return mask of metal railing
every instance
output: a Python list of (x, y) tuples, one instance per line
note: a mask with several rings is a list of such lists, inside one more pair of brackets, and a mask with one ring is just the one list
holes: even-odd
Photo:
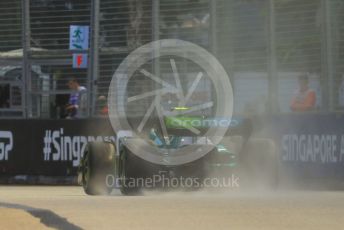
[[(317, 111), (341, 111), (344, 106), (344, 76), (342, 26), (344, 22), (344, 4), (339, 0), (184, 0), (75, 0), (71, 1), (53, 0), (3, 0), (0, 4), (0, 91), (0, 117), (45, 118), (60, 118), (60, 111), (72, 92), (67, 86), (67, 82), (74, 77), (87, 88), (87, 116), (99, 116), (104, 105), (111, 79), (118, 66), (128, 54), (140, 46), (159, 39), (175, 38), (193, 42), (207, 49), (215, 55), (226, 69), (231, 79), (234, 89), (235, 112), (240, 113), (290, 112), (289, 105), (290, 98), (297, 87), (297, 76), (306, 72), (310, 78), (310, 87), (317, 92)], [(73, 51), (69, 50), (70, 25), (90, 26), (89, 49), (77, 52), (88, 54), (88, 67), (84, 69), (73, 68)], [(155, 86), (146, 79), (135, 78), (129, 85), (131, 94), (139, 94), (142, 90)], [(161, 60), (157, 63), (151, 63), (149, 71), (158, 71), (160, 76), (168, 80), (168, 61)], [(192, 73), (192, 67), (186, 63), (180, 65), (180, 72)], [(139, 104), (132, 108), (134, 113), (141, 110)], [(183, 84), (188, 85), (187, 76)]]

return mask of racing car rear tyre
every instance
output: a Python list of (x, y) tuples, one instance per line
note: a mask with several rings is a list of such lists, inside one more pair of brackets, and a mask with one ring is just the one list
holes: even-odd
[(249, 140), (246, 146), (246, 157), (245, 161), (249, 176), (252, 183), (255, 187), (267, 188), (272, 189), (276, 189), (278, 186), (278, 160), (277, 153), (275, 145), (273, 141), (268, 139), (263, 139), (253, 138)]
[(112, 190), (107, 184), (107, 176), (113, 173), (115, 166), (115, 147), (112, 143), (102, 142), (93, 142), (89, 143), (84, 153), (84, 156), (82, 170), (82, 183), (85, 193), (89, 195), (108, 195)]

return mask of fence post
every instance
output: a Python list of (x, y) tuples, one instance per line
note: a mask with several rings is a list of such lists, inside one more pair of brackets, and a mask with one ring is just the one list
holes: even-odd
[(268, 43), (268, 78), (269, 100), (268, 98), (269, 112), (272, 113), (277, 113), (279, 110), (279, 103), (278, 98), (279, 100), (278, 91), (278, 77), (279, 79), (277, 68), (276, 42), (275, 31), (275, 6), (274, 1), (276, 0), (269, 0), (268, 5), (268, 31), (269, 38)]
[(217, 57), (217, 28), (217, 1), (210, 1), (210, 9), (211, 25), (210, 29), (211, 37), (211, 50), (214, 56)]
[(22, 66), (22, 87), (23, 85), (22, 92), (22, 102), (23, 114), (25, 118), (29, 118), (32, 117), (31, 88), (31, 69), (29, 60), (30, 40), (30, 0), (22, 0), (22, 45), (23, 49)]
[(334, 80), (333, 67), (332, 46), (332, 42), (331, 13), (331, 1), (325, 0), (321, 0), (322, 13), (324, 21), (322, 31), (322, 50), (323, 48), (322, 55), (322, 80), (323, 84), (322, 85), (326, 86), (322, 88), (324, 94), (324, 98), (323, 103), (327, 103), (327, 107), (326, 105), (323, 110), (332, 111), (335, 109), (334, 102), (334, 96), (333, 92), (335, 88)]
[(91, 9), (91, 38), (90, 53), (89, 51), (90, 59), (89, 57), (90, 63), (88, 73), (88, 83), (87, 98), (88, 104), (87, 117), (94, 116), (96, 112), (97, 90), (97, 82), (99, 75), (99, 24), (100, 0), (92, 0)]
[[(154, 41), (158, 41), (160, 38), (160, 20), (159, 22), (160, 16), (160, 0), (153, 0), (152, 5), (152, 40)], [(154, 73), (158, 76), (160, 76), (160, 62), (159, 58), (158, 58), (153, 61), (153, 65)], [(155, 50), (153, 55), (159, 55), (158, 50)], [(159, 86), (155, 83), (153, 83), (155, 87), (153, 88), (157, 88)]]

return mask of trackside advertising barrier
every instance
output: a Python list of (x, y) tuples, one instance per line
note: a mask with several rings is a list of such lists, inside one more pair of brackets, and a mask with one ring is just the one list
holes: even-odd
[(1, 176), (8, 175), (16, 175), (20, 174), (29, 175), (60, 176), (74, 176), (87, 143), (91, 141), (101, 141), (106, 138), (111, 139), (115, 139), (111, 126), (108, 120), (104, 119), (90, 119), (86, 120), (0, 120), (0, 172)]
[[(101, 141), (106, 138), (115, 139), (110, 123), (107, 119), (82, 119), (78, 120), (0, 120), (0, 176), (13, 175), (33, 175), (56, 176), (75, 176), (86, 144), (91, 141)], [(302, 114), (280, 115), (271, 117), (263, 121), (261, 131), (272, 138), (277, 146), (281, 168), (287, 171), (293, 178), (337, 179), (344, 180), (344, 117), (333, 114), (322, 115)]]
[(279, 150), (281, 167), (292, 178), (296, 179), (305, 178), (321, 180), (327, 179), (331, 179), (344, 181), (344, 116), (333, 114), (314, 115), (310, 114), (295, 114), (293, 115), (281, 115), (273, 117), (269, 121), (265, 121), (264, 124), (269, 130)]

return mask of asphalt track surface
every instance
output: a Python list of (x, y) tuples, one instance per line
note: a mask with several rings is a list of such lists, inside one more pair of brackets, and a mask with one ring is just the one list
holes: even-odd
[(247, 229), (251, 230), (260, 229), (314, 229), (344, 229), (344, 192), (314, 191), (279, 191), (275, 192), (259, 191), (224, 191), (218, 192), (210, 191), (182, 193), (177, 192), (169, 193), (150, 193), (144, 196), (126, 197), (115, 193), (111, 196), (102, 196), (98, 197), (85, 195), (80, 187), (68, 186), (0, 186), (0, 229), (106, 229), (190, 229)]

